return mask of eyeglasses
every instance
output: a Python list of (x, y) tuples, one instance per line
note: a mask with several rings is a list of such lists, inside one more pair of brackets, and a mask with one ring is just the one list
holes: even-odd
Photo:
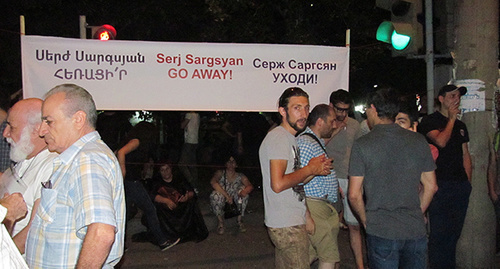
[(336, 112), (343, 113), (348, 113), (348, 112), (350, 108), (341, 108), (337, 106), (334, 105), (334, 108), (338, 111)]

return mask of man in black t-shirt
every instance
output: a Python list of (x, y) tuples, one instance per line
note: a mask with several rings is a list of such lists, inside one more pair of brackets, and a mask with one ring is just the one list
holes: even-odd
[(472, 166), (468, 146), (469, 138), (467, 129), (465, 124), (456, 117), (459, 113), (460, 97), (467, 92), (467, 88), (453, 85), (446, 85), (440, 89), (438, 96), (440, 106), (439, 110), (423, 118), (418, 130), (427, 137), (428, 141), (439, 149), (439, 155), (436, 161), (436, 176), (439, 189), (429, 207), (430, 234), (429, 239), (429, 262), (430, 268), (455, 268), (455, 259), (456, 245), (461, 233), (464, 222), (471, 190), (470, 182), (472, 171)]

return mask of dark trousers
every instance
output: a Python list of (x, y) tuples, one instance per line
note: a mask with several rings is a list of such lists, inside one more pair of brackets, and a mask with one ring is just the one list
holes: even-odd
[(427, 239), (426, 235), (416, 239), (398, 240), (394, 240), (378, 237), (373, 235), (367, 234), (367, 250), (369, 265), (370, 269), (396, 269), (400, 268), (409, 269), (425, 269), (427, 265), (426, 257), (427, 253)]
[(149, 230), (157, 241), (158, 245), (164, 243), (167, 239), (167, 238), (161, 229), (159, 220), (156, 211), (156, 209), (151, 199), (146, 190), (141, 182), (137, 181), (124, 180), (125, 190), (125, 195), (127, 207), (128, 209), (133, 202), (136, 206), (143, 211), (143, 214), (146, 218)]
[(452, 268), (456, 268), (456, 246), (462, 230), (468, 206), (469, 198), (471, 190), (471, 184), (467, 181), (443, 181), (438, 183), (439, 188), (437, 192), (434, 196), (429, 208), (430, 235), (429, 236), (429, 262), (430, 268), (443, 269)]

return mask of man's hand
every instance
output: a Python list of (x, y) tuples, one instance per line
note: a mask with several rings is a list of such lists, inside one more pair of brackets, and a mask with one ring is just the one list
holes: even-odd
[(177, 206), (177, 204), (169, 199), (168, 200), (167, 198), (165, 203), (170, 210), (174, 210)]
[(327, 175), (331, 173), (332, 165), (333, 167), (333, 159), (327, 158), (326, 158), (325, 154), (322, 155), (317, 157), (311, 158), (307, 166), (310, 167), (311, 171), (313, 175)]
[(457, 103), (450, 105), (450, 107), (448, 109), (448, 116), (449, 118), (454, 120), (456, 119), (458, 114), (460, 114), (459, 103), (458, 101)]
[(11, 195), (10, 196), (7, 192), (1, 200), (0, 198), (0, 204), (6, 208), (7, 208), (7, 213), (5, 219), (11, 222), (14, 222), (18, 220), (22, 219), (26, 216), (27, 212), (27, 207), (22, 195), (19, 193), (15, 193)]

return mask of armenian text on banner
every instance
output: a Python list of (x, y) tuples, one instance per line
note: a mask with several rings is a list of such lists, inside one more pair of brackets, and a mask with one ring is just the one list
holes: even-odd
[(59, 84), (72, 83), (82, 86), (92, 94), (99, 110), (174, 110), (185, 111), (189, 110), (208, 111), (276, 111), (278, 99), (284, 89), (294, 86), (303, 88), (310, 96), (311, 107), (319, 103), (327, 103), (331, 92), (340, 88), (348, 90), (349, 48), (305, 45), (239, 44), (229, 43), (188, 43), (132, 41), (106, 41), (34, 36), (21, 36), (22, 53), (23, 93), (25, 98), (32, 97), (42, 98), (47, 91)]

